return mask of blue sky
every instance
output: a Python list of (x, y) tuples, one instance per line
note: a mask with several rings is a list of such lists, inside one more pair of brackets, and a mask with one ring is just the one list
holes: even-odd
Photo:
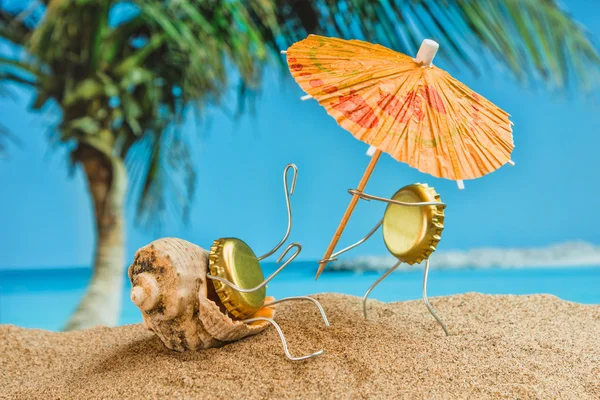
[[(350, 198), (345, 190), (356, 186), (369, 160), (364, 154), (367, 147), (338, 126), (315, 101), (299, 101), (303, 93), (287, 75), (271, 71), (264, 79), (263, 92), (257, 102), (255, 115), (233, 121), (218, 110), (211, 110), (211, 129), (197, 128), (191, 119), (184, 125), (194, 139), (193, 149), (198, 175), (198, 186), (189, 222), (169, 221), (160, 232), (143, 230), (133, 224), (133, 207), (128, 207), (127, 256), (129, 261), (137, 248), (160, 236), (179, 236), (207, 248), (218, 237), (233, 236), (246, 240), (259, 254), (268, 251), (281, 237), (287, 225), (281, 175), (286, 163), (297, 163), (299, 176), (292, 204), (295, 219), (291, 239), (303, 245), (302, 260), (317, 259), (323, 254)], [(596, 102), (539, 88), (525, 88), (499, 69), (479, 78), (448, 68), (450, 73), (513, 115), (516, 167), (505, 167), (478, 180), (466, 182), (466, 190), (460, 192), (453, 182), (430, 177), (383, 155), (367, 187), (367, 192), (388, 197), (405, 184), (425, 182), (435, 187), (448, 205), (446, 226), (439, 249), (465, 249), (477, 247), (519, 247), (542, 246), (570, 240), (582, 240), (600, 244), (599, 184), (600, 107)], [(92, 260), (94, 238), (90, 203), (82, 174), (78, 171), (70, 178), (64, 149), (50, 150), (45, 132), (54, 117), (27, 112), (30, 96), (19, 90), (17, 100), (0, 98), (0, 121), (23, 140), (23, 148), (11, 147), (9, 157), (0, 161), (0, 268), (88, 265)], [(358, 206), (339, 246), (353, 242), (364, 235), (381, 217), (384, 205), (364, 202)], [(600, 4), (587, 0), (566, 3), (575, 18), (587, 26), (594, 38), (600, 38)], [(358, 255), (386, 253), (379, 234), (349, 254)]]

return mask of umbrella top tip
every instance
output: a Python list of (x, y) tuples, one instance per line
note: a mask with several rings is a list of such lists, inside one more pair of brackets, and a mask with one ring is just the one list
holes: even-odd
[(426, 46), (434, 48), (437, 50), (439, 47), (439, 43), (431, 39), (424, 39), (422, 42), (421, 46)]
[(424, 39), (418, 51), (417, 55), (415, 59), (417, 63), (422, 63), (423, 66), (427, 66), (431, 65), (434, 58), (439, 48), (439, 44), (435, 41), (430, 39)]

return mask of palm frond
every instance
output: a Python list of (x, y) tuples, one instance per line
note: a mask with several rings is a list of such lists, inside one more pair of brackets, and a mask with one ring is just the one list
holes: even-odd
[(4, 9), (0, 9), (0, 37), (1, 37), (9, 41), (13, 44), (19, 46), (24, 46), (33, 29), (32, 27), (32, 23), (27, 23), (26, 18), (22, 18), (18, 13), (10, 12)]
[(522, 82), (541, 81), (549, 86), (563, 89), (568, 87), (579, 88), (585, 91), (596, 89), (600, 83), (600, 56), (588, 32), (555, 0), (389, 0), (380, 2), (365, 0), (311, 0), (297, 3), (286, 7), (281, 0), (277, 9), (284, 36), (288, 41), (283, 48), (313, 32), (336, 36), (360, 38), (379, 43), (408, 54), (415, 54), (419, 44), (426, 37), (436, 39), (442, 46), (439, 56), (457, 68), (465, 66), (480, 74), (485, 69), (480, 66), (486, 57), (484, 50), (491, 54), (497, 62), (507, 67), (516, 78)]
[[(241, 2), (237, 1), (223, 2), (190, 0), (177, 2), (138, 2), (139, 18), (148, 29), (141, 36), (145, 45), (132, 51), (115, 69), (116, 73), (125, 72), (121, 79), (129, 89), (133, 88), (139, 112), (132, 120), (141, 122), (139, 129), (126, 121), (128, 96), (120, 95), (126, 130), (152, 132), (153, 139), (146, 144), (152, 148), (146, 151), (146, 160), (148, 167), (139, 183), (142, 187), (138, 205), (138, 221), (145, 223), (159, 212), (179, 210), (179, 216), (186, 216), (190, 197), (194, 190), (194, 168), (183, 135), (178, 131), (177, 124), (183, 121), (187, 105), (194, 105), (197, 111), (209, 104), (218, 104), (229, 87), (228, 75), (234, 68), (240, 76), (240, 85), (251, 90), (257, 88), (260, 80), (262, 66), (274, 49), (265, 40), (263, 27), (267, 25), (272, 29), (271, 34), (275, 37), (276, 21), (271, 5), (260, 1)], [(256, 22), (259, 15), (266, 16), (261, 25)], [(133, 146), (131, 155), (139, 151)]]
[[(166, 211), (185, 216), (194, 187), (194, 171), (185, 136), (178, 129), (190, 107), (200, 113), (207, 106), (220, 105), (232, 86), (231, 76), (237, 76), (239, 112), (260, 86), (264, 66), (271, 60), (286, 65), (277, 52), (310, 33), (370, 40), (413, 55), (424, 37), (432, 37), (443, 45), (440, 54), (455, 70), (466, 66), (476, 73), (483, 71), (482, 62), (493, 57), (523, 82), (536, 79), (557, 87), (596, 88), (600, 80), (600, 57), (587, 32), (554, 0), (381, 0), (305, 0), (301, 1), (227, 0), (134, 0), (130, 2), (114, 2), (110, 0), (37, 0), (40, 6), (11, 11), (0, 5), (0, 36), (25, 49), (28, 54), (22, 58), (0, 59), (0, 80), (32, 86), (38, 92), (31, 108), (40, 109), (49, 99), (60, 108), (62, 120), (57, 129), (56, 142), (77, 141), (97, 146), (108, 156), (126, 160), (140, 195), (136, 197), (138, 220), (142, 223), (155, 220)], [(126, 18), (112, 18), (126, 5), (131, 11)]]
[(7, 83), (13, 83), (22, 84), (31, 87), (35, 88), (35, 82), (20, 75), (7, 71), (0, 71), (0, 84)]
[(190, 199), (194, 195), (196, 178), (189, 147), (177, 129), (169, 129), (154, 137), (149, 137), (137, 144), (135, 149), (130, 152), (128, 159), (128, 166), (135, 184), (140, 187), (137, 204), (136, 217), (136, 223), (146, 227), (160, 223), (165, 214), (170, 214), (176, 220), (181, 219), (185, 221), (189, 213)]
[(11, 133), (4, 125), (0, 124), (0, 157), (5, 157), (7, 153), (6, 149), (9, 143), (11, 143), (16, 146), (21, 147), (22, 144), (18, 137)]
[(6, 57), (0, 56), (0, 66), (3, 70), (10, 69), (16, 70), (24, 73), (28, 75), (31, 75), (37, 79), (46, 79), (47, 77), (46, 73), (41, 69), (37, 67), (31, 62), (27, 60), (24, 61)]

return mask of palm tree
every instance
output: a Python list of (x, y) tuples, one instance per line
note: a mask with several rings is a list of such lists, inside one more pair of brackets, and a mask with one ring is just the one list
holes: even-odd
[(115, 325), (118, 321), (124, 275), (124, 236), (123, 215), (125, 195), (131, 178), (141, 189), (138, 205), (139, 220), (166, 210), (186, 213), (188, 201), (194, 190), (195, 177), (184, 136), (177, 126), (191, 101), (201, 110), (206, 104), (218, 102), (227, 87), (227, 72), (235, 68), (240, 75), (242, 87), (255, 87), (259, 75), (260, 67), (269, 52), (252, 18), (261, 15), (264, 29), (270, 22), (275, 30), (273, 9), (261, 7), (260, 3), (189, 1), (169, 4), (158, 1), (143, 1), (137, 5), (95, 0), (51, 0), (45, 5), (36, 5), (16, 12), (2, 8), (1, 36), (24, 49), (19, 58), (3, 58), (0, 78), (31, 87), (37, 95), (31, 107), (39, 111), (46, 103), (60, 111), (60, 121), (55, 130), (54, 140), (69, 147), (72, 163), (81, 166), (86, 177), (94, 209), (97, 240), (93, 276), (86, 294), (68, 324), (67, 329), (84, 328), (98, 324)]
[[(73, 165), (83, 168), (94, 208), (97, 237), (93, 276), (89, 288), (66, 328), (73, 329), (116, 324), (121, 304), (124, 260), (124, 201), (127, 190), (138, 193), (137, 216), (141, 223), (156, 221), (163, 212), (174, 212), (184, 218), (194, 190), (195, 175), (186, 143), (190, 139), (178, 128), (191, 104), (198, 111), (211, 104), (218, 104), (230, 84), (227, 78), (237, 74), (241, 104), (246, 92), (258, 89), (264, 64), (277, 59), (277, 51), (313, 32), (336, 36), (364, 38), (413, 55), (422, 38), (431, 36), (441, 42), (445, 50), (441, 55), (453, 67), (466, 66), (477, 72), (475, 60), (497, 60), (524, 83), (532, 77), (551, 86), (593, 88), (599, 83), (600, 58), (584, 29), (552, 0), (445, 0), (394, 0), (384, 1), (360, 0), (250, 1), (220, 0), (136, 0), (128, 3), (105, 0), (49, 0), (31, 3), (22, 8), (0, 6), (0, 35), (17, 50), (9, 57), (0, 57), (0, 80), (26, 86), (36, 93), (31, 109), (54, 108), (60, 117), (52, 139), (68, 147)], [(11, 135), (0, 129), (0, 153)], [(488, 53), (480, 58), (481, 48)]]

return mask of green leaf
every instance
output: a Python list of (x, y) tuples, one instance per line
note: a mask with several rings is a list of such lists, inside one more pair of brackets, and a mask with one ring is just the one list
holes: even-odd
[(31, 33), (31, 28), (26, 25), (22, 20), (18, 20), (16, 16), (3, 9), (0, 9), (0, 37), (4, 38), (18, 46), (22, 46), (26, 43), (27, 39)]
[(91, 117), (85, 117), (75, 119), (68, 122), (65, 127), (65, 131), (70, 132), (81, 132), (87, 135), (94, 135), (99, 133), (101, 129), (100, 123)]
[(125, 89), (130, 87), (134, 87), (142, 83), (149, 83), (153, 81), (154, 76), (152, 72), (142, 67), (134, 67), (125, 75), (121, 81), (120, 86)]
[(126, 117), (126, 121), (132, 131), (136, 136), (140, 136), (143, 132), (143, 130), (140, 124), (137, 119), (128, 117)]
[(47, 93), (42, 91), (39, 91), (34, 100), (31, 106), (33, 110), (40, 110), (49, 99), (49, 97)]
[(103, 96), (105, 95), (105, 86), (101, 82), (94, 78), (89, 78), (83, 80), (77, 84), (73, 90), (66, 90), (64, 99), (62, 103), (64, 107), (69, 107), (78, 102), (85, 101)]
[(0, 82), (6, 82), (6, 81), (19, 84), (23, 84), (31, 87), (36, 88), (36, 83), (19, 75), (9, 72), (0, 72)]

